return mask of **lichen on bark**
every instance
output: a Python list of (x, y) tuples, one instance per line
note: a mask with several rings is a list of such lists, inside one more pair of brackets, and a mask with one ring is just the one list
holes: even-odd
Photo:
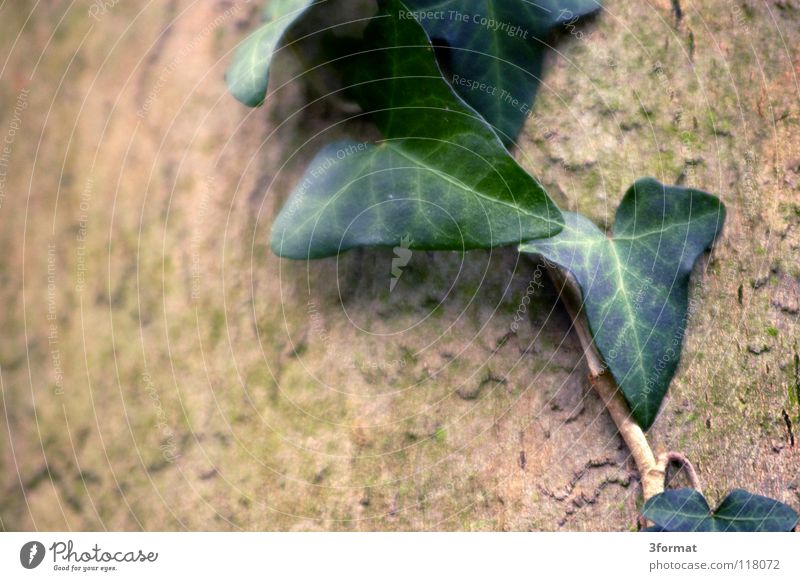
[[(309, 264), (281, 262), (267, 250), (270, 223), (314, 151), (301, 150), (286, 164), (287, 154), (339, 118), (322, 104), (297, 112), (305, 96), (298, 82), (284, 86), (265, 109), (247, 111), (225, 95), (220, 58), (233, 48), (256, 16), (215, 3), (174, 2), (150, 6), (135, 20), (137, 8), (121, 2), (95, 27), (85, 14), (36, 13), (18, 42), (38, 50), (14, 51), (7, 67), (14, 82), (2, 84), (3, 102), (13, 102), (57, 26), (37, 69), (14, 155), (3, 212), (2, 298), (0, 449), (0, 526), (7, 529), (440, 530), (627, 530), (635, 527), (642, 491), (631, 456), (590, 384), (581, 346), (544, 272), (509, 248), (462, 255), (415, 253), (390, 294), (392, 251), (361, 251)], [(516, 155), (562, 205), (607, 226), (623, 190), (643, 174), (719, 194), (729, 209), (728, 224), (712, 255), (695, 268), (691, 297), (694, 302), (681, 367), (649, 437), (656, 455), (678, 449), (696, 465), (711, 505), (736, 486), (800, 507), (798, 424), (798, 284), (800, 153), (798, 90), (800, 15), (796, 2), (684, 2), (678, 23), (669, 2), (634, 3), (608, 0), (605, 13), (564, 38), (553, 56)], [(48, 303), (48, 260), (54, 260), (57, 345), (62, 366), (54, 370)], [(24, 20), (3, 18), (0, 43), (7, 54)], [(274, 79), (277, 88), (300, 71), (287, 58)], [(79, 289), (79, 259), (89, 266)], [(67, 63), (69, 84), (58, 88)]]

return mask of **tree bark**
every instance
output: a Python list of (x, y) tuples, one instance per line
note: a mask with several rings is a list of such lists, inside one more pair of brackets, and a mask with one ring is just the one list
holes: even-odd
[(11, 55), (3, 73), (0, 140), (15, 119), (15, 104), (22, 98), (0, 214), (3, 220), (0, 289), (4, 305), (0, 338), (0, 527), (5, 529), (434, 530), (634, 530), (642, 499), (658, 490), (672, 449), (692, 460), (712, 504), (736, 486), (776, 498), (797, 508), (800, 410), (798, 291), (800, 148), (798, 97), (800, 14), (796, 2), (682, 2), (682, 18), (676, 22), (670, 3), (608, 0), (600, 16), (560, 40), (545, 71), (537, 102), (514, 154), (564, 209), (578, 211), (607, 227), (626, 188), (642, 175), (715, 192), (728, 206), (728, 224), (711, 257), (696, 268), (690, 297), (692, 307), (680, 368), (645, 446), (591, 349), (588, 359), (544, 267), (523, 262), (513, 249), (459, 254), (415, 252), (394, 291), (389, 293), (392, 251), (370, 249), (306, 264), (275, 259), (266, 245), (273, 218), (316, 151), (301, 144), (319, 132), (327, 141), (369, 128), (339, 125), (340, 114), (319, 105), (304, 110), (304, 86), (286, 82), (303, 71), (289, 56), (276, 63), (268, 105), (248, 111), (227, 95), (222, 78), (231, 51), (258, 22), (258, 6), (182, 2), (116, 5), (95, 20), (76, 7), (46, 8), (18, 2), (0, 18), (2, 55)]

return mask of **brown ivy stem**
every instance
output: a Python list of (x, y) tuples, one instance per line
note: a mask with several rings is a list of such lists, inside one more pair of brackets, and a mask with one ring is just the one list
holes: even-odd
[(694, 467), (687, 457), (678, 452), (671, 451), (659, 456), (659, 465), (662, 465), (665, 471), (670, 463), (675, 463), (680, 465), (685, 472), (691, 487), (697, 490), (701, 490), (701, 486), (699, 478)]
[(640, 476), (645, 501), (657, 494), (664, 491), (666, 472), (666, 463), (662, 463), (657, 460), (642, 429), (632, 419), (628, 405), (609, 373), (604, 373), (600, 375), (590, 372), (589, 379), (593, 388), (603, 401), (619, 432), (626, 444), (633, 458)]
[(581, 315), (581, 290), (573, 276), (547, 262), (549, 274), (570, 316), (584, 351), (589, 369), (589, 382), (604, 403), (619, 432), (630, 452), (640, 476), (645, 501), (664, 491), (667, 468), (673, 462), (680, 464), (685, 470), (692, 487), (696, 489), (700, 488), (699, 480), (693, 466), (685, 456), (676, 452), (667, 452), (656, 457), (643, 430), (633, 419), (628, 404), (600, 355), (591, 336), (585, 317)]

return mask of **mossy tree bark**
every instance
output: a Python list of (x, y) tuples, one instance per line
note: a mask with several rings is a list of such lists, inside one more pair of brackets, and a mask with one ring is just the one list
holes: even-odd
[[(508, 249), (459, 255), (415, 253), (391, 294), (391, 251), (360, 251), (310, 264), (281, 262), (266, 247), (270, 223), (314, 151), (298, 149), (307, 137), (334, 125), (339, 114), (318, 105), (298, 112), (305, 95), (297, 82), (277, 90), (268, 109), (246, 110), (226, 95), (221, 76), (231, 50), (257, 18), (242, 4), (173, 2), (141, 7), (119, 2), (96, 22), (83, 11), (36, 11), (26, 26), (23, 10), (0, 17), (0, 44), (10, 57), (0, 88), (4, 105), (25, 96), (2, 207), (3, 332), (0, 342), (0, 526), (6, 529), (111, 529), (624, 530), (635, 528), (643, 491), (634, 458), (589, 382), (584, 350), (544, 269)], [(667, 0), (638, 3), (609, 0), (599, 18), (564, 38), (550, 62), (533, 114), (519, 142), (518, 158), (563, 205), (606, 225), (625, 189), (644, 174), (718, 193), (729, 208), (728, 224), (712, 255), (696, 268), (683, 360), (659, 419), (647, 435), (657, 456), (678, 449), (694, 463), (712, 502), (738, 486), (800, 507), (798, 314), (800, 231), (800, 109), (798, 105), (800, 10), (796, 2), (683, 1), (680, 20)], [(276, 71), (276, 89), (301, 70), (287, 58)], [(14, 120), (14, 106), (5, 106), (0, 133)]]

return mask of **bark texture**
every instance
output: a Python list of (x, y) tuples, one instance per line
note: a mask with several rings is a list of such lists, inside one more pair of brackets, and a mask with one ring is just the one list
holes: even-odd
[[(361, 251), (310, 264), (278, 261), (266, 246), (272, 219), (314, 152), (300, 145), (341, 118), (321, 105), (300, 110), (306, 96), (300, 83), (281, 85), (303, 69), (290, 58), (282, 59), (273, 78), (274, 97), (266, 109), (246, 110), (227, 95), (221, 77), (234, 47), (256, 23), (258, 9), (245, 3), (173, 1), (144, 4), (121, 2), (93, 16), (87, 3), (7, 2), (0, 9), (0, 140), (14, 130), (0, 212), (0, 290), (3, 306), (0, 324), (0, 525), (1, 529), (490, 530), (635, 530), (642, 493), (632, 456), (587, 380), (588, 365), (545, 269), (506, 249), (467, 255), (416, 252), (390, 294), (392, 251)], [(693, 461), (712, 503), (734, 486), (769, 495), (800, 509), (800, 360), (800, 105), (800, 4), (795, 0), (682, 0), (679, 18), (670, 0), (608, 1), (598, 19), (566, 33), (554, 52), (517, 154), (522, 164), (541, 180), (559, 204), (608, 226), (624, 190), (640, 176), (699, 187), (722, 196), (729, 210), (725, 233), (693, 275), (692, 305), (682, 362), (658, 420), (648, 434), (656, 454), (677, 450)]]

